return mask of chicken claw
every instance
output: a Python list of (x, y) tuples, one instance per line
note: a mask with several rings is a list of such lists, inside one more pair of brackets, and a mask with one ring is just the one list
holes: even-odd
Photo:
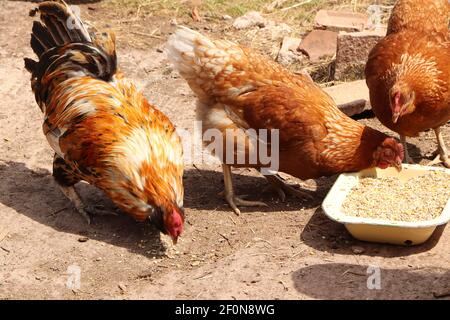
[(243, 206), (245, 207), (254, 206), (269, 207), (266, 203), (258, 201), (250, 201), (244, 200), (235, 195), (234, 196), (234, 192), (232, 183), (231, 170), (229, 165), (223, 164), (222, 166), (223, 170), (225, 187), (224, 194), (226, 200), (233, 210), (236, 215), (240, 215), (240, 211), (238, 206)]
[(97, 205), (91, 206), (93, 205), (88, 205), (84, 207), (84, 210), (88, 212), (90, 215), (105, 216), (117, 216), (119, 215), (115, 212), (109, 210), (105, 210), (103, 205)]
[(117, 216), (117, 214), (108, 210), (104, 210), (102, 206), (97, 206), (85, 205), (82, 200), (78, 193), (74, 187), (75, 186), (69, 186), (71, 187), (59, 185), (64, 195), (71, 201), (75, 208), (81, 215), (90, 226), (91, 222), (91, 218), (90, 215), (113, 215)]
[(449, 153), (447, 149), (443, 138), (442, 133), (439, 126), (439, 128), (434, 129), (437, 139), (438, 145), (438, 149), (436, 153), (437, 154), (436, 158), (427, 164), (427, 165), (431, 166), (442, 162), (445, 167), (450, 168), (450, 160)]
[(272, 188), (276, 190), (280, 198), (281, 202), (284, 202), (286, 199), (286, 193), (292, 196), (302, 199), (306, 198), (311, 201), (314, 197), (308, 192), (303, 190), (297, 189), (297, 185), (290, 185), (285, 183), (283, 178), (281, 176), (277, 175), (267, 175), (266, 178), (271, 185)]

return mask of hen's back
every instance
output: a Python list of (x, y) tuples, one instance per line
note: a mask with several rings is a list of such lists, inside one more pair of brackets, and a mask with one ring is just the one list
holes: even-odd
[(448, 33), (450, 9), (450, 5), (448, 0), (432, 0), (428, 1), (418, 0), (400, 0), (395, 4), (388, 23), (387, 35), (407, 29), (426, 33), (435, 32), (444, 34)]

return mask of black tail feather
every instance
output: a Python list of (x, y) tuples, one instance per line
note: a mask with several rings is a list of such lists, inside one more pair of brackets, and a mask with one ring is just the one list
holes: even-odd
[(51, 35), (51, 36), (54, 41), (58, 46), (66, 44), (65, 43), (65, 41), (59, 30), (57, 26), (57, 22), (55, 21), (50, 17), (46, 15), (42, 15), (41, 18), (47, 28), (47, 29)]
[(88, 43), (92, 42), (91, 38), (85, 26), (78, 16), (62, 1), (54, 1), (52, 2), (48, 1), (39, 5), (39, 10), (41, 13), (41, 17), (45, 22), (46, 26), (56, 32), (64, 42), (59, 44), (73, 43), (74, 42)]
[(38, 8), (30, 11), (30, 16), (34, 16), (39, 12), (42, 23), (36, 21), (33, 25), (31, 45), (34, 51), (39, 57), (46, 51), (54, 47), (64, 45), (70, 43), (92, 43), (92, 40), (86, 28), (76, 14), (61, 0), (51, 0), (39, 4)]
[(37, 55), (40, 58), (44, 52), (56, 46), (56, 45), (51, 35), (47, 29), (39, 22), (35, 21), (33, 24), (31, 39), (30, 44), (33, 50)]
[(36, 37), (37, 36), (33, 35), (31, 37), (30, 44), (33, 50), (38, 57), (41, 57), (42, 55), (46, 50), (46, 49)]
[[(111, 79), (117, 69), (117, 62), (115, 48), (115, 36), (109, 33), (90, 34), (80, 19), (63, 0), (49, 0), (39, 4), (37, 9), (31, 11), (29, 16), (36, 16), (38, 12), (41, 22), (35, 21), (32, 28), (31, 47), (39, 59), (37, 63), (31, 59), (25, 59), (25, 68), (31, 72), (34, 80), (33, 90), (37, 95), (37, 101), (45, 101), (47, 95), (48, 85), (41, 87), (41, 79), (46, 74), (53, 73), (54, 78), (52, 84), (59, 82), (72, 76), (77, 76), (81, 73), (107, 81)], [(59, 68), (60, 73), (56, 72)]]
[(34, 73), (37, 68), (38, 64), (35, 60), (28, 58), (24, 58), (25, 65), (26, 71), (27, 69), (30, 73)]

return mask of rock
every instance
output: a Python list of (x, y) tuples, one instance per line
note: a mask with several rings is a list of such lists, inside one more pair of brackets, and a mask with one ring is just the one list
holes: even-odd
[(352, 101), (362, 99), (369, 101), (369, 87), (368, 89), (365, 80), (358, 80), (355, 81), (339, 84), (335, 86), (324, 88), (324, 89), (334, 100), (338, 104), (343, 104)]
[(369, 53), (374, 46), (384, 37), (385, 33), (386, 32), (382, 29), (374, 31), (365, 31), (353, 33), (341, 32), (338, 36), (334, 79), (341, 81), (350, 81), (365, 78), (364, 73), (365, 66)]
[(323, 30), (313, 30), (302, 40), (298, 48), (299, 51), (307, 55), (311, 62), (316, 62), (323, 58), (327, 56), (334, 56), (336, 52), (337, 44), (337, 39), (338, 33), (333, 31)]
[(246, 15), (236, 18), (234, 22), (233, 23), (233, 27), (237, 29), (244, 29), (256, 26), (261, 27), (261, 28), (266, 26), (266, 20), (259, 12), (255, 11), (251, 11), (246, 14)]
[(363, 31), (367, 26), (369, 22), (369, 18), (367, 14), (345, 11), (323, 10), (319, 10), (315, 17), (314, 24), (316, 28), (323, 28), (328, 30), (341, 31)]
[(276, 0), (270, 3), (265, 6), (265, 10), (268, 12), (271, 12), (278, 8), (280, 8), (284, 3), (288, 1), (289, 0)]
[(365, 111), (370, 109), (370, 106), (367, 100), (361, 99), (357, 100), (355, 100), (347, 103), (338, 105), (338, 108), (349, 117), (360, 114)]
[(268, 36), (271, 41), (272, 41), (279, 38), (283, 38), (283, 37), (292, 33), (292, 28), (288, 25), (284, 23), (279, 23), (279, 24), (272, 21), (268, 21), (265, 27), (266, 28), (261, 29), (261, 31)]
[(356, 81), (340, 84), (335, 86), (324, 88), (324, 89), (333, 99), (338, 105), (338, 106), (346, 115), (351, 116), (362, 113), (362, 112), (370, 109), (370, 103), (369, 90), (366, 84), (365, 80)]
[(352, 252), (355, 254), (361, 254), (365, 252), (365, 249), (361, 247), (355, 246), (352, 247)]
[(222, 18), (224, 20), (232, 20), (232, 17), (229, 15), (223, 15)]
[(266, 55), (270, 57), (275, 60), (277, 57), (280, 50), (280, 45), (285, 37), (290, 35), (292, 31), (291, 27), (283, 23), (276, 23), (272, 21), (267, 21), (266, 27), (262, 28), (256, 28), (250, 29), (246, 31), (241, 39), (241, 43), (245, 44), (253, 49)]
[(78, 237), (78, 242), (83, 242), (81, 243), (86, 242), (90, 239), (87, 237), (80, 237), (79, 239)]
[(283, 39), (281, 48), (276, 59), (279, 63), (285, 66), (287, 66), (301, 59), (302, 54), (297, 51), (298, 46), (299, 47), (301, 41), (303, 41), (299, 38), (289, 37), (284, 37)]

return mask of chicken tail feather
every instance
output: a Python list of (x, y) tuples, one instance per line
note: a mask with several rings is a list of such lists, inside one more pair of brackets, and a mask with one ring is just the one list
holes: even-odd
[(199, 60), (205, 54), (208, 49), (215, 49), (216, 45), (206, 37), (195, 31), (185, 27), (180, 27), (169, 39), (165, 51), (169, 59), (176, 67), (181, 74), (185, 77), (192, 77), (197, 76), (198, 68), (196, 68), (197, 64), (203, 62)]
[(231, 76), (235, 72), (246, 72), (245, 68), (234, 68), (233, 63), (240, 60), (244, 55), (243, 49), (231, 41), (221, 40), (212, 41), (205, 36), (195, 31), (185, 27), (180, 27), (169, 39), (166, 45), (165, 52), (168, 58), (178, 71), (187, 81), (192, 89), (200, 99), (209, 95), (219, 88), (214, 84), (219, 74)]
[[(49, 0), (39, 4), (37, 8), (30, 12), (30, 16), (40, 15), (40, 20), (33, 23), (30, 45), (38, 58), (38, 62), (25, 58), (25, 68), (32, 73), (32, 87), (38, 103), (45, 102), (52, 87), (65, 80), (72, 77), (88, 76), (106, 81), (110, 81), (117, 70), (117, 61), (115, 47), (115, 38), (113, 34), (105, 32), (101, 33), (93, 29), (89, 33), (87, 28), (73, 10), (62, 0)], [(52, 75), (46, 79), (47, 85), (42, 85), (41, 81), (45, 75)]]
[(186, 80), (199, 99), (204, 101), (217, 100), (224, 102), (234, 101), (241, 96), (256, 90), (265, 85), (281, 81), (284, 85), (298, 81), (303, 84), (306, 77), (293, 75), (274, 62), (233, 42), (225, 40), (211, 40), (199, 33), (186, 27), (180, 27), (168, 40), (165, 50), (167, 57), (179, 72)]
[[(40, 13), (40, 18), (43, 23), (35, 22), (33, 26), (32, 35), (32, 42), (34, 38), (36, 43), (39, 43), (45, 50), (45, 51), (57, 46), (61, 46), (70, 43), (88, 43), (92, 42), (91, 37), (85, 26), (81, 20), (64, 1), (60, 0), (42, 2), (38, 8), (31, 11), (29, 16), (34, 16), (38, 13)], [(32, 47), (36, 54), (40, 57), (43, 53), (39, 46), (33, 46), (33, 42)]]

